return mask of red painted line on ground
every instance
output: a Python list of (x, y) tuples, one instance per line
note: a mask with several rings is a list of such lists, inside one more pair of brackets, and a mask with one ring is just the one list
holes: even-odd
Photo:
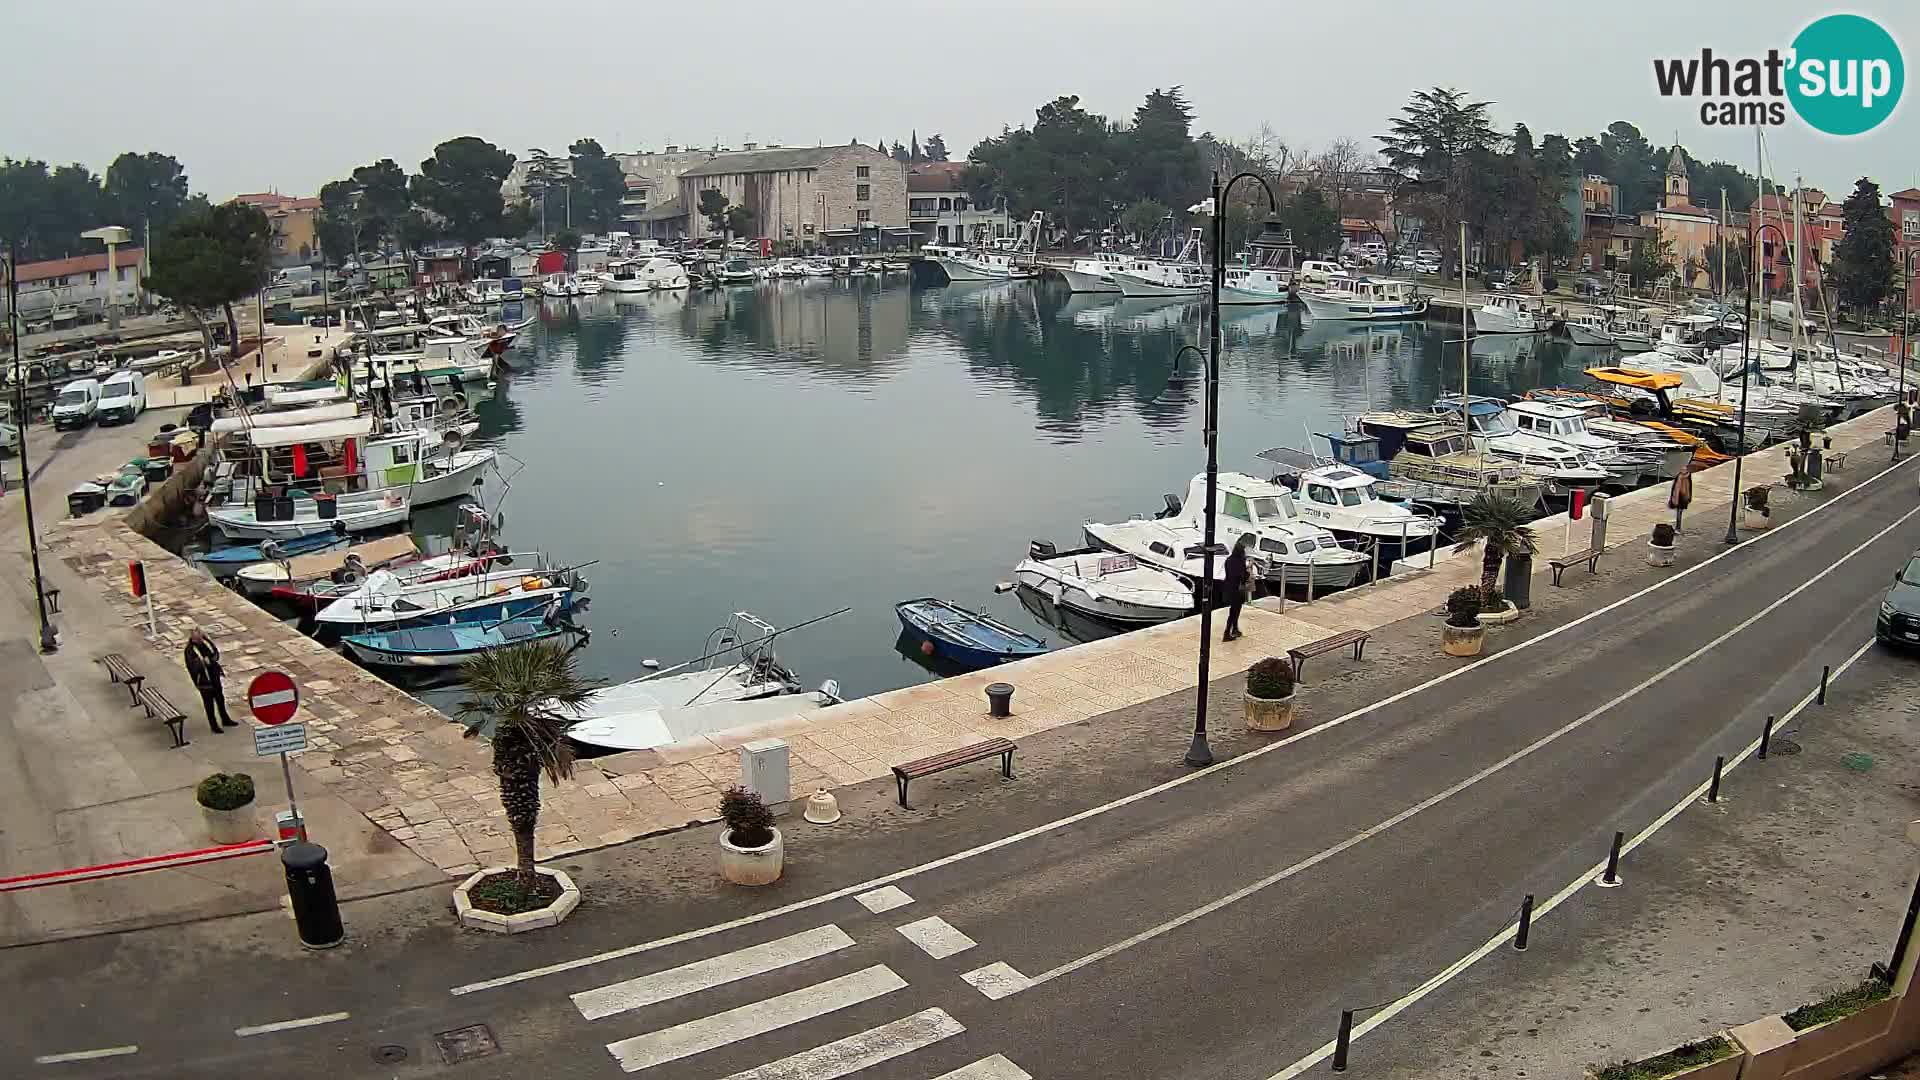
[(274, 849), (274, 841), (264, 838), (236, 844), (219, 846), (40, 873), (0, 878), (0, 893), (50, 885), (98, 879), (178, 866), (191, 865), (266, 852)]

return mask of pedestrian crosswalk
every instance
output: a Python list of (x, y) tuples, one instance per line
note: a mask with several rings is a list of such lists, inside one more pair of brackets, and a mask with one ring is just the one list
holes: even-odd
[[(570, 998), (584, 1020), (648, 1028), (604, 1044), (623, 1072), (642, 1073), (677, 1062), (657, 1075), (689, 1080), (833, 1080), (924, 1051), (968, 1031), (948, 1010), (901, 994), (909, 981), (887, 963), (864, 962), (853, 949), (857, 944), (893, 949), (888, 958), (910, 970), (976, 948), (976, 942), (942, 918), (931, 916), (864, 933), (862, 942), (835, 924), (822, 925), (673, 967), (574, 993)], [(719, 987), (728, 1003), (739, 1001), (756, 980), (777, 979), (780, 986), (793, 987), (797, 965), (812, 964), (800, 971), (820, 970), (821, 962), (842, 970), (785, 992), (759, 994), (753, 1001), (669, 1024), (648, 1024), (648, 1018), (669, 1002), (696, 1003)], [(938, 1066), (909, 1073), (931, 1080), (1032, 1080), (1031, 1075), (1000, 1053), (951, 1068), (961, 1054), (947, 1048)], [(750, 1040), (791, 1029), (823, 1032), (816, 1045), (746, 1067)], [(836, 1016), (844, 1010), (898, 1000), (891, 1018), (860, 1031)], [(862, 906), (877, 914), (912, 902), (903, 895), (861, 898)], [(921, 961), (901, 963), (902, 938), (926, 955)], [(947, 974), (951, 987), (965, 988), (956, 970)], [(870, 1023), (878, 1018), (872, 1005), (858, 1012)], [(789, 1034), (781, 1050), (792, 1049), (796, 1036)], [(679, 1004), (674, 1018), (687, 1015), (688, 1004)]]

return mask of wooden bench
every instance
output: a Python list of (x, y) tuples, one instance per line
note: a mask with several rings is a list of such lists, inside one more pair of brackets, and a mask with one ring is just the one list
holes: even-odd
[(1824, 465), (1827, 471), (1835, 472), (1844, 471), (1849, 451), (1825, 451), (1824, 456)]
[(1353, 647), (1355, 661), (1363, 659), (1364, 647), (1370, 637), (1370, 631), (1352, 629), (1287, 650), (1292, 663), (1294, 676), (1297, 682), (1307, 658), (1338, 650), (1349, 645)]
[[(46, 583), (43, 577), (43, 586), (42, 593), (45, 597), (48, 614), (56, 614), (60, 613), (59, 599), (61, 590), (56, 586)], [(25, 585), (30, 592), (33, 587), (33, 578), (29, 575), (25, 580)]]
[(909, 808), (907, 800), (909, 782), (915, 778), (937, 773), (951, 768), (996, 756), (1001, 758), (1003, 778), (1011, 780), (1011, 761), (1017, 745), (1004, 738), (998, 737), (921, 759), (894, 766), (892, 770), (898, 786), (899, 803), (904, 808)]
[(1584, 562), (1590, 575), (1596, 573), (1596, 565), (1603, 552), (1589, 549), (1581, 549), (1560, 557), (1551, 559), (1549, 563), (1552, 573), (1553, 583), (1556, 587), (1562, 584), (1562, 576), (1567, 569)]
[(144, 686), (137, 694), (137, 703), (145, 708), (148, 718), (160, 720), (168, 729), (175, 749), (187, 745), (183, 730), (186, 715), (176, 707), (157, 689)]
[(123, 655), (116, 653), (110, 653), (100, 657), (100, 661), (106, 668), (113, 683), (126, 685), (130, 693), (130, 705), (139, 705), (139, 692), (145, 677), (135, 671)]

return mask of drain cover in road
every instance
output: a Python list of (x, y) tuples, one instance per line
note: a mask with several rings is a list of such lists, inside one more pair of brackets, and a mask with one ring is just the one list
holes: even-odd
[(497, 1042), (489, 1027), (484, 1024), (474, 1024), (439, 1033), (434, 1036), (435, 1043), (439, 1048), (445, 1063), (450, 1065), (497, 1053), (499, 1049)]
[(395, 1044), (387, 1044), (373, 1048), (371, 1055), (373, 1062), (380, 1064), (395, 1064), (406, 1060), (409, 1054), (408, 1047)]

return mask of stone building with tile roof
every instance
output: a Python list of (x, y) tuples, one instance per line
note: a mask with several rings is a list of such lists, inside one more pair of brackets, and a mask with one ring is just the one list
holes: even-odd
[(753, 211), (752, 234), (799, 247), (867, 248), (905, 246), (912, 237), (908, 226), (907, 165), (876, 149), (853, 143), (837, 146), (774, 149), (715, 154), (711, 160), (688, 169), (678, 175), (679, 200), (687, 209), (687, 236), (697, 241), (717, 235), (699, 209), (701, 192), (716, 190), (734, 206), (745, 206)]

